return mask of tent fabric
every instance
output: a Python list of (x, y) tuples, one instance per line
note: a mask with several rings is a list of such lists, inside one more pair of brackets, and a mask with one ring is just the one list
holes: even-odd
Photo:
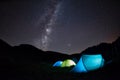
[(54, 67), (61, 67), (61, 66), (63, 62), (64, 61), (58, 61), (54, 63), (53, 66)]
[(74, 68), (73, 67), (72, 72), (79, 72), (77, 73), (82, 72), (87, 72), (87, 71), (83, 63), (83, 62), (81, 57), (79, 61)]
[(64, 60), (61, 66), (62, 67), (69, 67), (77, 65), (76, 64), (73, 60), (69, 59), (65, 60)]
[(76, 72), (87, 72), (93, 70), (99, 69), (99, 68), (103, 67), (104, 63), (104, 60), (101, 54), (97, 54), (95, 55), (82, 55), (82, 56), (79, 61), (76, 65), (71, 71)]

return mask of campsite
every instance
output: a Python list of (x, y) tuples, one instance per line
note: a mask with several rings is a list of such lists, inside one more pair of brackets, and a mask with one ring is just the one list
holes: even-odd
[[(1, 79), (14, 80), (21, 80), (25, 79), (34, 80), (44, 79), (45, 80), (49, 79), (56, 80), (62, 80), (60, 79), (67, 80), (90, 80), (107, 80), (120, 79), (119, 77), (120, 65), (119, 67), (120, 47), (120, 38), (119, 38), (112, 43), (113, 44), (98, 45), (95, 47), (91, 47), (87, 49), (80, 54), (68, 55), (55, 52), (49, 51), (46, 52), (38, 49), (30, 45), (26, 45), (14, 46), (14, 47), (10, 45), (2, 40), (0, 40), (0, 57), (1, 55), (0, 62), (1, 65), (0, 70), (1, 70), (0, 72), (2, 76)], [(100, 51), (96, 49), (105, 49), (98, 55), (96, 57), (94, 52), (92, 52), (93, 54), (90, 54), (91, 53), (90, 50), (98, 51)], [(76, 69), (80, 67), (81, 70), (83, 71), (87, 70), (89, 71), (83, 72), (73, 72), (70, 70), (78, 70)], [(89, 54), (87, 54), (87, 55), (82, 57), (82, 55), (86, 55), (84, 54), (86, 52), (88, 51)], [(109, 52), (109, 50), (110, 52), (112, 48), (113, 53), (112, 51), (110, 55)], [(84, 62), (81, 62), (81, 56), (83, 59), (83, 61)], [(93, 64), (90, 65), (88, 64), (89, 62)], [(105, 53), (107, 54), (102, 54), (105, 50)], [(97, 62), (97, 64), (96, 64), (95, 60), (96, 58)], [(106, 47), (105, 46), (105, 45), (110, 45)], [(112, 45), (113, 47), (108, 48)], [(89, 55), (94, 55), (94, 56), (90, 56)], [(75, 61), (75, 59), (77, 60), (79, 61)], [(99, 61), (100, 63), (99, 65), (98, 63)], [(83, 67), (83, 65), (84, 63), (84, 66), (86, 67)], [(115, 50), (114, 48), (115, 46)], [(111, 55), (112, 53), (112, 57)], [(104, 66), (103, 64), (104, 62)], [(81, 69), (81, 65), (82, 67)], [(98, 68), (99, 66), (99, 70)], [(98, 48), (99, 47), (101, 48)]]

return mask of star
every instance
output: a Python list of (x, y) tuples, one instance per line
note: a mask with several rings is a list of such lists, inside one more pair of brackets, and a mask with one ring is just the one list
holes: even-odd
[(47, 36), (48, 34), (49, 36), (52, 31), (51, 27), (49, 27), (47, 28), (46, 29)]

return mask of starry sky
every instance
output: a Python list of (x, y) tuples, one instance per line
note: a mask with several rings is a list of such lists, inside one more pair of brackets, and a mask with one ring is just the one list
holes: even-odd
[(78, 53), (91, 46), (99, 44), (102, 42), (105, 42), (110, 43), (115, 40), (119, 35), (120, 37), (120, 3), (116, 0), (32, 0), (28, 1), (22, 0), (2, 0), (4, 1), (0, 1), (0, 38), (4, 40), (13, 46), (21, 44), (29, 44), (33, 45), (38, 48), (43, 50), (47, 50), (61, 52), (67, 54), (71, 54)]

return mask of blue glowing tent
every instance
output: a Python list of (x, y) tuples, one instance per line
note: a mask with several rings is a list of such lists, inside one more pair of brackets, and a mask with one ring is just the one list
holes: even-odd
[(61, 67), (61, 66), (63, 62), (62, 61), (58, 61), (54, 63), (53, 66), (54, 67)]
[(74, 72), (79, 72), (77, 73), (92, 71), (90, 70), (95, 70), (100, 68), (103, 67), (104, 63), (104, 60), (101, 54), (97, 54), (95, 55), (82, 55), (82, 56), (79, 61), (76, 65), (71, 71)]

